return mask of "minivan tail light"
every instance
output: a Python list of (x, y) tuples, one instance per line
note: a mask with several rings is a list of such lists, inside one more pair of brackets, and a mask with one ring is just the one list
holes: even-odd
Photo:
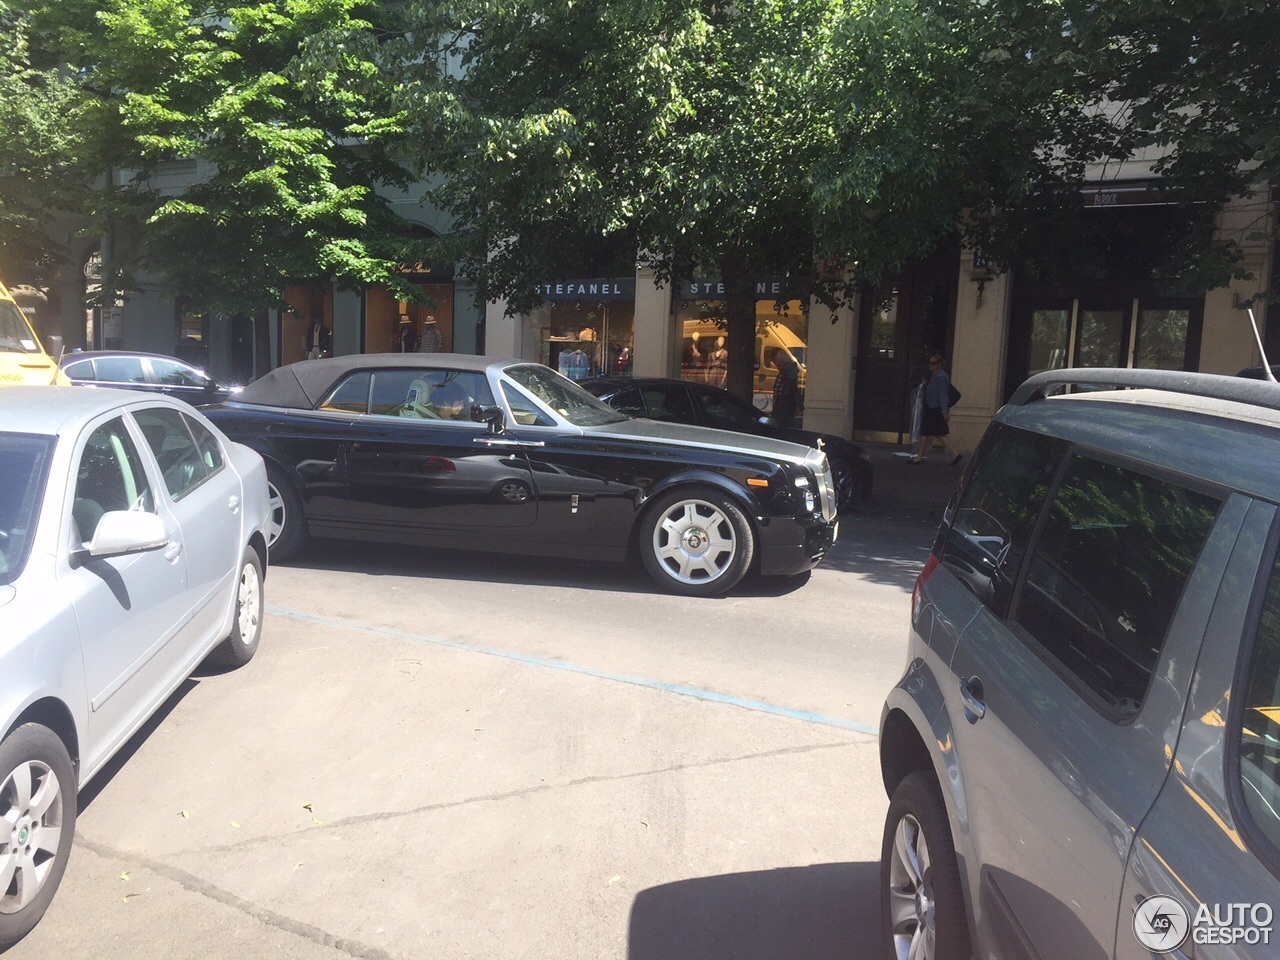
[(940, 559), (937, 554), (931, 552), (926, 564), (918, 576), (913, 589), (911, 615), (912, 623), (916, 621), (918, 603), (923, 587), (929, 578), (940, 565)]

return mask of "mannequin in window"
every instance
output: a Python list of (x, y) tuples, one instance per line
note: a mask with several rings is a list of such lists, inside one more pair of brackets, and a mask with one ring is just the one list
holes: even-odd
[(591, 361), (587, 354), (578, 346), (571, 350), (560, 352), (558, 360), (558, 368), (560, 373), (574, 381), (583, 381), (591, 378)]
[(727, 380), (728, 352), (725, 345), (725, 337), (719, 336), (716, 340), (715, 349), (710, 353), (708, 361), (709, 369), (709, 383), (714, 386), (725, 388)]
[(331, 355), (331, 333), (319, 318), (315, 318), (311, 322), (306, 339), (306, 359), (317, 359)]
[(402, 314), (397, 333), (398, 352), (405, 353), (415, 352), (417, 345), (417, 333), (408, 316)]
[(420, 344), (418, 348), (419, 352), (428, 353), (442, 352), (443, 346), (442, 337), (434, 316), (428, 315), (424, 322)]
[(687, 371), (693, 371), (703, 369), (705, 360), (699, 342), (700, 334), (695, 331), (685, 349), (682, 366)]

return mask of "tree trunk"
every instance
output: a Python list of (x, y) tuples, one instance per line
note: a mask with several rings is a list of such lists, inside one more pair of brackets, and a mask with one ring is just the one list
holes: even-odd
[(754, 279), (739, 256), (727, 255), (721, 261), (721, 278), (724, 284), (727, 327), (727, 346), (728, 354), (726, 387), (733, 393), (749, 402), (753, 400), (755, 372), (756, 306)]

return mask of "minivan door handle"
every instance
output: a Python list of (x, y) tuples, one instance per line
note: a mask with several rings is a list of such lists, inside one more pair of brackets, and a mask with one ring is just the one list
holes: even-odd
[(959, 685), (967, 719), (972, 723), (984, 717), (985, 713), (984, 690), (982, 682), (977, 676), (966, 679), (961, 679)]

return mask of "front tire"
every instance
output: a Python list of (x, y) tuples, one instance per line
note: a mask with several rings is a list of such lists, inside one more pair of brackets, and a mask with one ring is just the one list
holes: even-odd
[(689, 596), (715, 596), (728, 591), (744, 577), (750, 567), (755, 551), (754, 532), (745, 514), (727, 495), (705, 488), (673, 490), (660, 497), (646, 515), (640, 533), (640, 548), (644, 564), (655, 581), (671, 592)]
[(903, 778), (891, 800), (882, 843), (881, 876), (883, 926), (888, 960), (971, 960), (971, 950), (965, 902), (946, 807), (936, 781), (928, 772), (916, 771)]
[(272, 561), (285, 559), (297, 553), (305, 544), (308, 538), (307, 523), (304, 515), (302, 501), (295, 487), (281, 469), (269, 464), (267, 471), (270, 515), (267, 533), (268, 553)]
[(252, 547), (246, 547), (242, 560), (236, 586), (236, 603), (231, 634), (208, 655), (207, 661), (211, 666), (238, 668), (248, 663), (256, 653), (261, 633), (264, 608), (263, 572), (260, 558)]
[(18, 728), (0, 744), (0, 872), (0, 950), (7, 949), (28, 934), (44, 915), (65, 872), (74, 836), (77, 800), (77, 784), (73, 765), (61, 739), (45, 726), (29, 722)]

